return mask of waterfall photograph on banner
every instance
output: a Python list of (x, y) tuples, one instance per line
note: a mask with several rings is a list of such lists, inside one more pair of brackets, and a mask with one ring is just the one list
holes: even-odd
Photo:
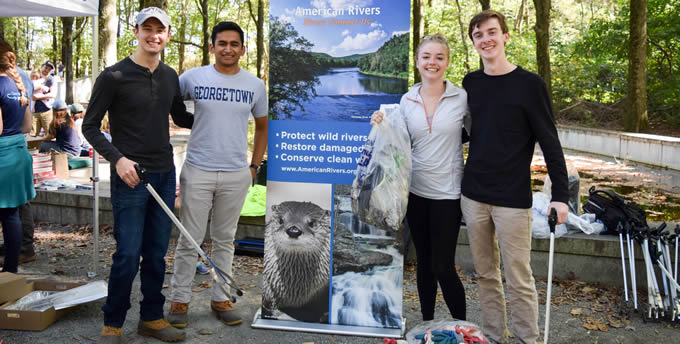
[(270, 66), (269, 71), (270, 119), (281, 120), (344, 121), (368, 122), (370, 115), (383, 104), (399, 103), (402, 94), (406, 92), (408, 87), (409, 19), (397, 13), (408, 13), (411, 1), (363, 0), (329, 1), (307, 1), (284, 0), (270, 3)]
[(330, 322), (334, 324), (373, 327), (400, 328), (402, 320), (403, 254), (402, 232), (377, 228), (361, 221), (352, 211), (350, 193), (351, 185), (334, 185), (333, 260), (332, 285), (331, 289), (332, 297), (330, 315)]

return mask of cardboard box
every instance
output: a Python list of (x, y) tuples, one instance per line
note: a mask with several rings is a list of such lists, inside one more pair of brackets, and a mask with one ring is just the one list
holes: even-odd
[(26, 294), (27, 286), (27, 280), (23, 277), (12, 273), (6, 272), (0, 272), (0, 305), (9, 301), (14, 301), (20, 298)]
[(66, 153), (54, 153), (53, 151), (52, 156), (53, 170), (55, 171), (56, 177), (62, 179), (66, 179), (70, 177), (68, 166), (68, 158)]
[(39, 137), (29, 137), (27, 140), (27, 146), (29, 150), (34, 149), (39, 149), (40, 146), (43, 141), (42, 137), (38, 138)]
[[(58, 291), (62, 291), (77, 287), (86, 284), (79, 282), (59, 282), (35, 281), (23, 285), (23, 292), (20, 296), (9, 302), (0, 306), (0, 329), (41, 331), (45, 329), (55, 321), (71, 311), (74, 307), (65, 308), (57, 311), (53, 307), (41, 312), (21, 310), (8, 310), (4, 309), (23, 296), (35, 290)], [(1, 294), (5, 294), (5, 285), (0, 285), (3, 290)], [(15, 288), (21, 288), (16, 285)], [(26, 281), (22, 276), (24, 282)]]

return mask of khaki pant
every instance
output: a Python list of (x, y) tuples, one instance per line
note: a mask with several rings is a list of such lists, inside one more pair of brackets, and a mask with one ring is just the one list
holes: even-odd
[(39, 136), (42, 128), (45, 130), (45, 135), (47, 135), (50, 125), (53, 119), (53, 114), (51, 109), (47, 111), (38, 113), (33, 113), (32, 122), (32, 128), (30, 132), (30, 136)]
[[(251, 171), (247, 168), (240, 171), (204, 171), (185, 163), (180, 175), (181, 220), (187, 231), (199, 245), (204, 239), (209, 215), (211, 210), (210, 232), (212, 241), (212, 250), (211, 259), (215, 265), (228, 274), (232, 275), (232, 264), (234, 252), (234, 242), (238, 221), (251, 181)], [(180, 236), (175, 252), (174, 273), (171, 279), (172, 290), (170, 299), (174, 302), (189, 303), (191, 298), (191, 285), (196, 272), (197, 254), (193, 247), (184, 236)], [(216, 282), (212, 284), (212, 301), (224, 301), (229, 299)]]
[(496, 206), (478, 202), (462, 196), (461, 207), (468, 230), (471, 251), (476, 272), (479, 276), (478, 282), (481, 308), (483, 317), (483, 331), (490, 338), (500, 343), (507, 342), (508, 332), (506, 321), (506, 305), (501, 276), (500, 261), (502, 257), (511, 310), (514, 336), (520, 343), (535, 344), (539, 334), (538, 325), (538, 306), (535, 282), (530, 265), (531, 239), (531, 209), (521, 209)]

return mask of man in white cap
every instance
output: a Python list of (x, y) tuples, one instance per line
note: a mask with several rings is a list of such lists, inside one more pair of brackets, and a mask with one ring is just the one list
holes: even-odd
[[(171, 221), (141, 183), (135, 169), (137, 164), (147, 171), (147, 180), (159, 194), (170, 209), (174, 208), (176, 182), (172, 148), (169, 139), (168, 113), (177, 125), (188, 128), (193, 125), (193, 116), (187, 112), (179, 92), (179, 83), (177, 73), (158, 58), (170, 38), (170, 21), (166, 13), (159, 8), (150, 7), (142, 10), (137, 17), (134, 32), (138, 45), (135, 53), (102, 71), (95, 83), (82, 127), (84, 135), (93, 148), (111, 163), (111, 198), (114, 220), (114, 235), (117, 243), (110, 274), (107, 301), (103, 307), (104, 323), (100, 343), (121, 343), (122, 329), (130, 302), (132, 283), (141, 265), (140, 279), (143, 298), (140, 304), (140, 317), (137, 333), (143, 336), (151, 336), (167, 342), (183, 340), (186, 333), (169, 325), (163, 314), (164, 297), (161, 291), (165, 275), (165, 260), (171, 229)], [(108, 110), (112, 142), (108, 141), (99, 130), (102, 119)]]

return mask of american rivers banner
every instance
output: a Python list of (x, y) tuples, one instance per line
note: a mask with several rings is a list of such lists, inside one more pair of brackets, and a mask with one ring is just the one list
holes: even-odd
[(401, 234), (374, 227), (362, 222), (352, 213), (350, 190), (360, 155), (370, 130), (369, 117), (382, 104), (397, 104), (408, 86), (410, 0), (270, 0), (270, 41), (268, 183), (262, 306), (260, 320), (277, 321), (272, 328), (285, 328), (282, 323), (304, 330), (329, 332), (319, 324), (341, 329), (330, 331), (343, 333), (343, 328), (375, 328), (403, 330), (402, 310), (403, 258)]

